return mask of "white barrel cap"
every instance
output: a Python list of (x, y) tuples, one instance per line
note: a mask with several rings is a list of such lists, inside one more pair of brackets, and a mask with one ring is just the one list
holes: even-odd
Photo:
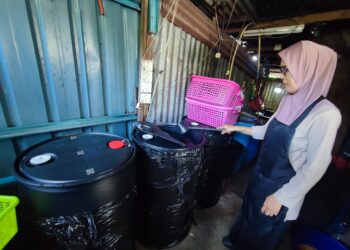
[(49, 162), (52, 158), (51, 154), (47, 154), (49, 153), (45, 154), (38, 155), (30, 159), (29, 163), (34, 166), (43, 164)]
[(153, 135), (149, 134), (143, 134), (142, 137), (144, 140), (148, 140), (153, 139)]

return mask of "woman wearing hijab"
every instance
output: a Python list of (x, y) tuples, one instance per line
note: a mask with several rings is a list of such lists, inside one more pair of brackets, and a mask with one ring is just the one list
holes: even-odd
[(320, 179), (325, 172), (331, 160), (331, 152), (335, 139), (337, 130), (341, 122), (341, 116), (339, 111), (326, 97), (336, 68), (337, 54), (330, 48), (308, 41), (301, 41), (278, 53), (282, 60), (283, 84), (288, 94), (282, 100), (277, 111), (264, 126), (255, 126), (251, 128), (229, 125), (225, 125), (219, 128), (223, 134), (238, 131), (251, 135), (256, 139), (263, 140), (260, 153), (243, 199), (243, 204), (239, 215), (228, 236), (223, 238), (224, 245), (230, 249), (258, 249), (271, 250), (276, 249), (287, 230), (291, 221), (296, 220), (306, 194)]

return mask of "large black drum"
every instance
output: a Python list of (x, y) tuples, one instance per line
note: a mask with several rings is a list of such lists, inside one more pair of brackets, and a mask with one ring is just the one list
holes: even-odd
[(135, 195), (135, 183), (136, 175), (134, 161), (136, 150), (133, 144), (125, 138), (109, 134), (95, 133), (87, 133), (76, 135), (51, 139), (30, 148), (18, 156), (15, 163), (15, 174), (17, 179), (23, 214), (30, 220), (31, 225), (43, 235), (54, 237), (62, 248), (75, 249), (134, 249), (133, 227)]
[(239, 158), (244, 149), (242, 145), (232, 139), (232, 135), (227, 134), (223, 135), (214, 128), (196, 122), (185, 117), (182, 122), (182, 126), (188, 130), (200, 131), (205, 137), (206, 141), (204, 147), (204, 153), (201, 171), (199, 174), (196, 196), (197, 207), (206, 208), (214, 206), (219, 201), (223, 188), (223, 180), (229, 177), (232, 169), (235, 163)]
[(183, 132), (178, 125), (167, 124), (158, 126), (162, 131), (160, 135), (165, 132), (173, 138), (183, 143), (181, 145), (154, 135), (148, 134), (137, 128), (133, 131), (133, 139), (138, 148), (138, 153), (136, 161), (138, 176), (137, 182), (138, 190), (138, 240), (147, 247), (164, 248), (174, 246), (183, 240), (189, 232), (192, 221), (195, 194), (198, 175), (200, 170), (203, 151), (204, 138), (199, 132), (193, 131)]

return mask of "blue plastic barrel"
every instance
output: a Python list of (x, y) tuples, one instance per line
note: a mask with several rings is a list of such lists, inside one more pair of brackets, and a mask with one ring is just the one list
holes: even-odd
[(299, 226), (293, 230), (293, 238), (292, 236), (293, 242), (293, 249), (299, 249), (298, 247), (302, 245), (310, 246), (317, 249), (318, 250), (348, 250), (348, 248), (340, 242), (330, 235), (326, 233), (309, 227), (303, 226)]
[[(244, 164), (247, 153), (247, 150), (251, 136), (239, 132), (235, 132), (233, 136), (233, 140), (239, 142), (243, 147), (244, 148), (243, 151), (236, 161), (232, 167), (231, 174), (232, 174), (240, 170)], [(253, 124), (249, 123), (242, 122), (238, 122), (234, 125), (240, 126), (244, 126), (249, 127), (253, 126)]]
[[(232, 139), (240, 143), (244, 147), (244, 151), (243, 152), (232, 168), (231, 174), (232, 174), (238, 171), (245, 165), (247, 165), (253, 162), (257, 155), (259, 150), (260, 145), (260, 141), (255, 139), (248, 135), (239, 132), (235, 132)], [(238, 126), (251, 127), (255, 125), (253, 123), (245, 122), (238, 122), (234, 125)]]
[[(251, 138), (251, 136), (238, 132), (235, 132), (233, 136), (233, 140), (237, 141), (238, 142), (242, 145), (243, 145), (245, 150), (247, 149)], [(238, 122), (234, 125), (238, 126), (251, 127), (254, 125), (252, 123), (242, 122)]]
[(244, 112), (241, 112), (239, 117), (238, 120), (239, 122), (250, 123), (255, 124), (258, 120), (258, 118), (254, 115)]
[(249, 142), (247, 150), (247, 154), (244, 163), (245, 165), (250, 164), (254, 161), (258, 154), (260, 147), (261, 142), (262, 141), (251, 138)]

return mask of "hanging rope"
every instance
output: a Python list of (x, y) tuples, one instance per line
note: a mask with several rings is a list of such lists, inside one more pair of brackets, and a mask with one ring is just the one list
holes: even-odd
[(226, 26), (225, 31), (226, 32), (228, 28), (231, 21), (232, 16), (237, 2), (237, 0), (235, 0), (234, 4), (233, 4), (231, 12), (229, 18), (228, 22)]
[(232, 75), (233, 67), (235, 59), (238, 49), (239, 45), (240, 45), (241, 39), (247, 28), (252, 24), (254, 23), (252, 22), (251, 22), (247, 24), (240, 33), (239, 36), (238, 40), (236, 40), (236, 45), (232, 58), (231, 63), (229, 69), (229, 74), (228, 79), (231, 80), (232, 80)]
[[(174, 1), (175, 5), (171, 22), (172, 25), (171, 25), (169, 33), (171, 33), (173, 29), (174, 25), (174, 21), (177, 13), (178, 5), (179, 0), (175, 0), (177, 1)], [(160, 76), (158, 73), (154, 86), (153, 90), (156, 90), (157, 88)], [(170, 36), (168, 35), (164, 51), (166, 52), (169, 44)], [(152, 105), (154, 98), (156, 92), (154, 91), (153, 91), (150, 102), (150, 105)], [(149, 115), (151, 111), (151, 108), (147, 114), (146, 120), (148, 120)], [(165, 21), (166, 19), (165, 17), (162, 24), (162, 26)], [(158, 32), (157, 37), (158, 39), (160, 31)], [(168, 12), (169, 15), (171, 9), (171, 7)]]
[(215, 15), (216, 23), (218, 38), (219, 43), (217, 52), (220, 53), (221, 44), (222, 42), (222, 38), (221, 31), (219, 25), (217, 11), (217, 6), (215, 6)]
[[(226, 71), (225, 75), (228, 77), (230, 73), (230, 69), (231, 63), (233, 56), (234, 52), (233, 54), (234, 44), (235, 46), (235, 41), (234, 39), (230, 39), (231, 42), (232, 40), (232, 45), (230, 51), (230, 56), (228, 65)], [(243, 23), (241, 28), (239, 34), (241, 33), (245, 25), (245, 23)]]

